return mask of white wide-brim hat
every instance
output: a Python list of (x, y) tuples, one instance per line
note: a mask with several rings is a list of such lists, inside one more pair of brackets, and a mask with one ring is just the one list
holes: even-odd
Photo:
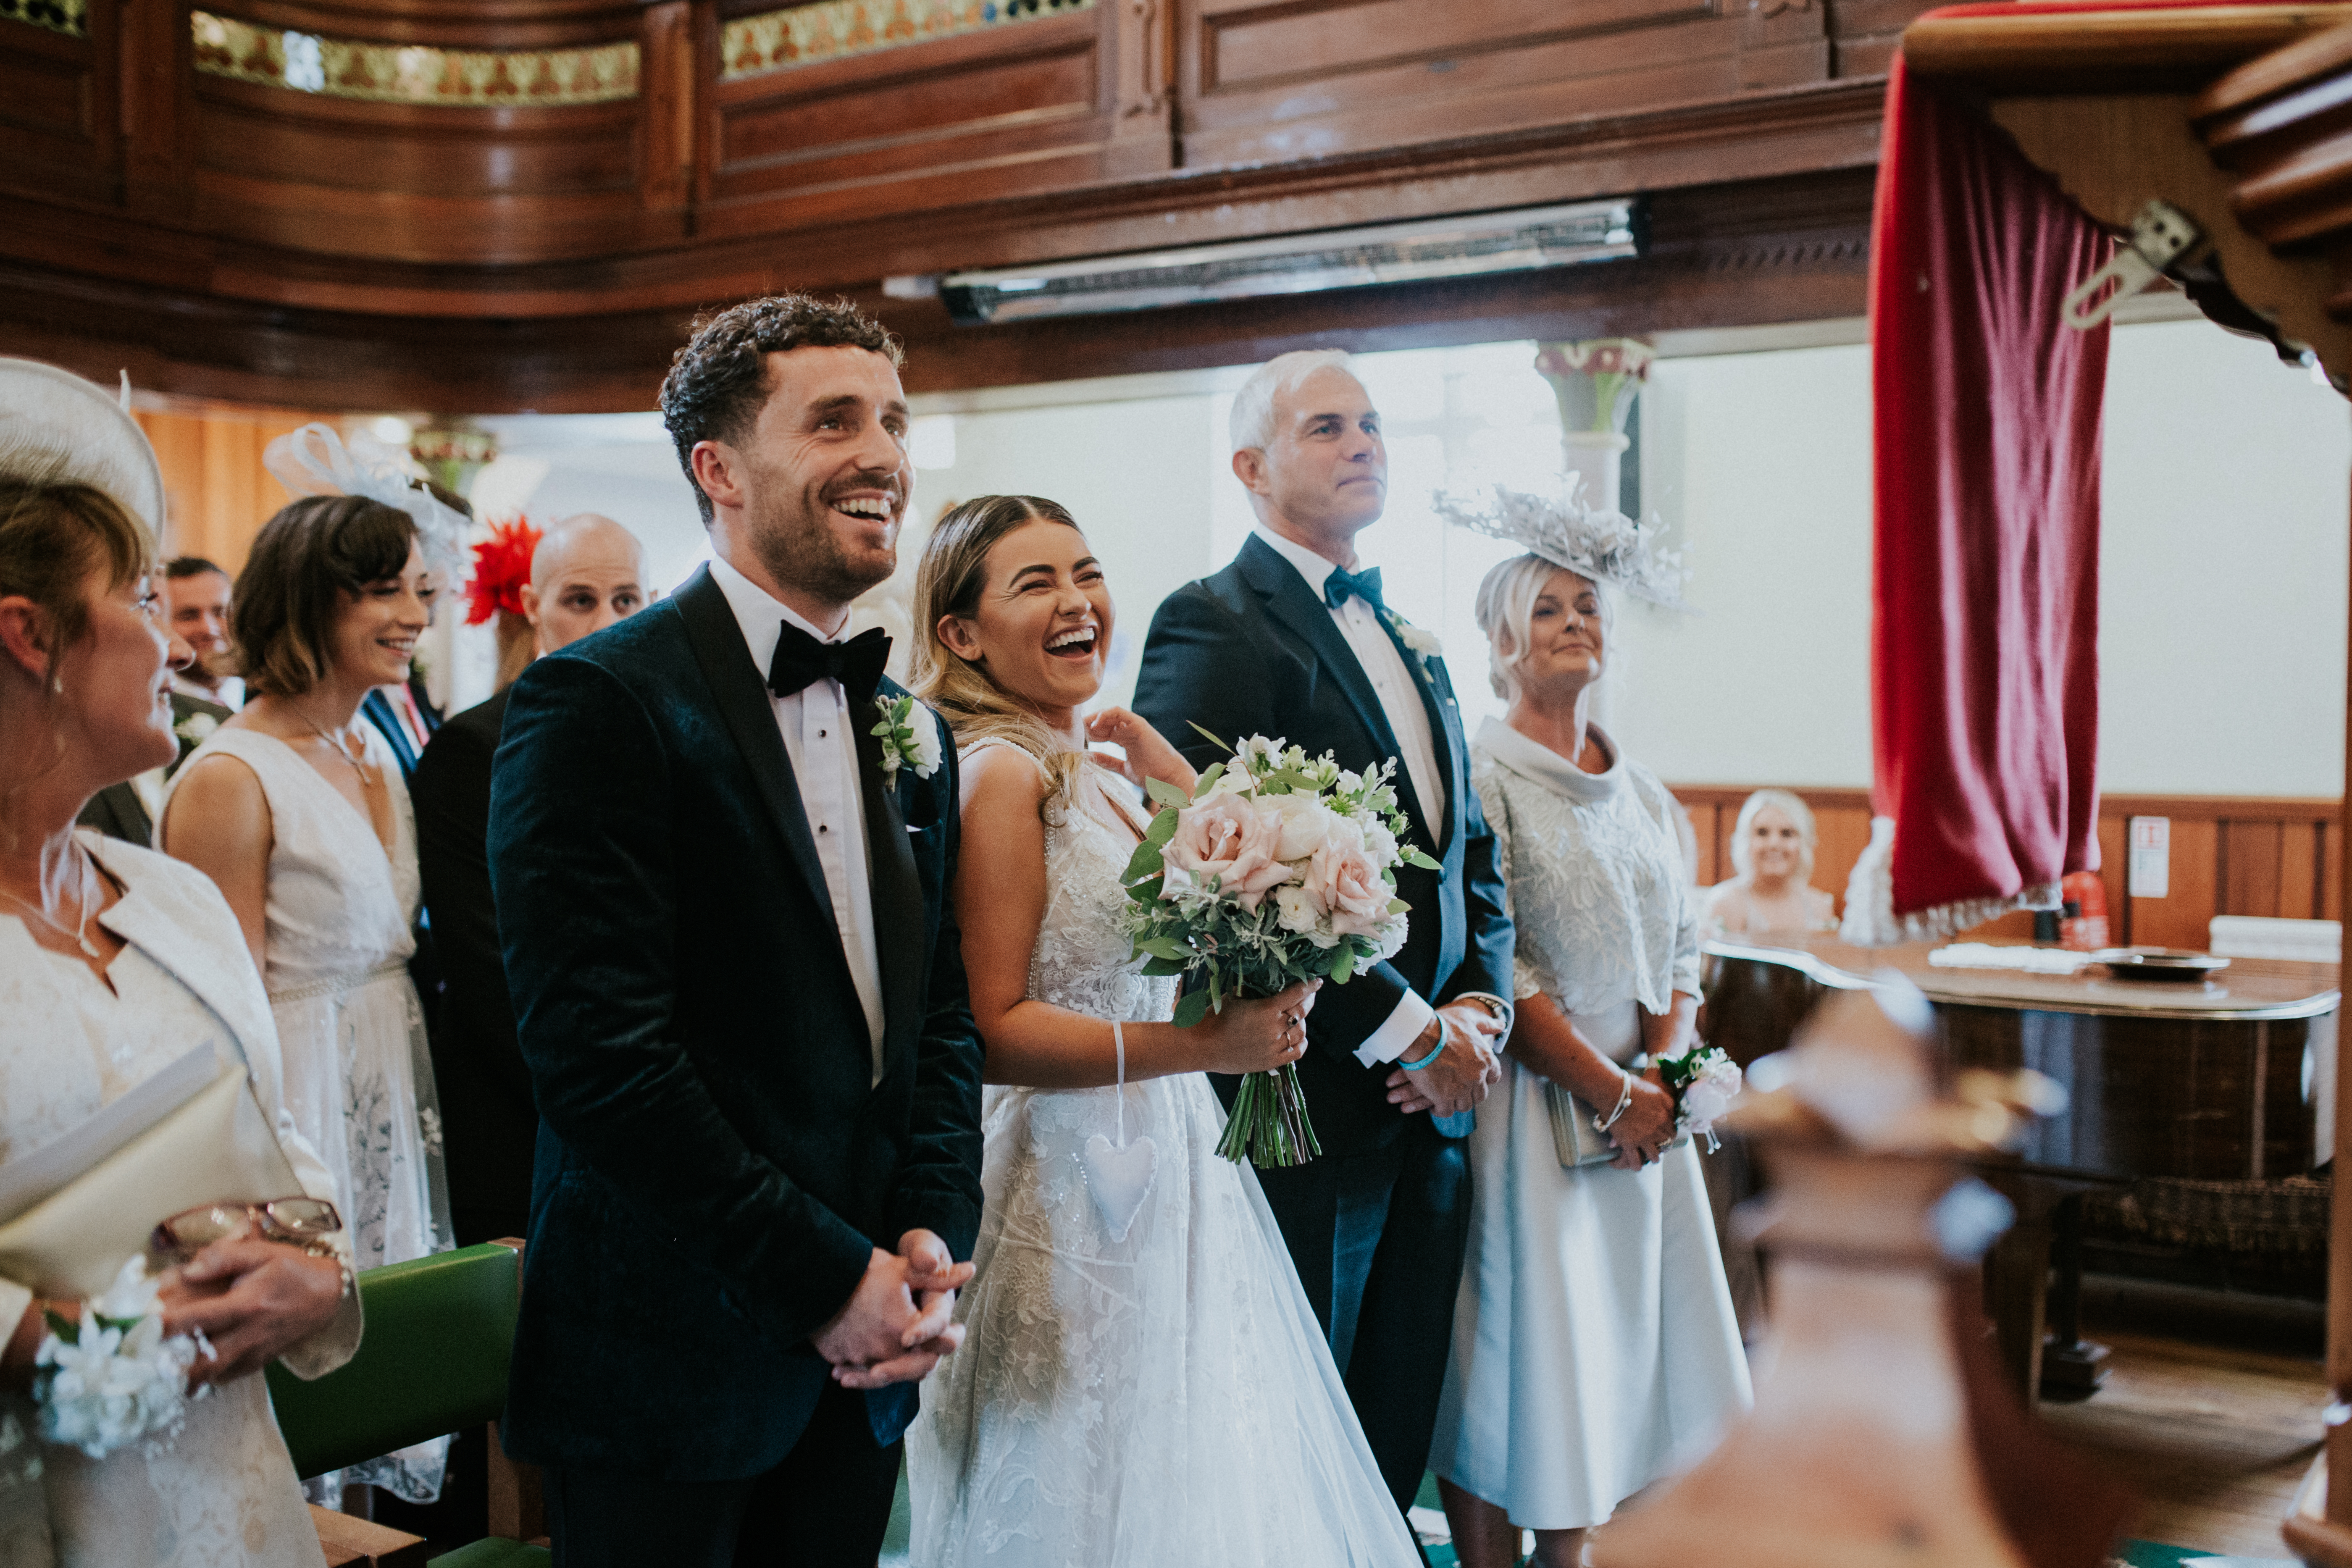
[(165, 518), (164, 487), (159, 463), (149, 439), (128, 411), (128, 378), (118, 396), (85, 378), (48, 363), (22, 358), (0, 357), (0, 474), (46, 481), (84, 482), (107, 493), (139, 520), (160, 547)]

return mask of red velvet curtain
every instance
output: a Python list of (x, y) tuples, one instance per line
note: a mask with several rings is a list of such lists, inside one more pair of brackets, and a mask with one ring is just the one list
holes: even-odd
[(1978, 113), (1910, 82), (1898, 58), (1890, 82), (1872, 257), (1874, 491), (1874, 811), (1895, 823), (1887, 876), (1895, 926), (1878, 940), (1955, 931), (2026, 900), (2053, 904), (2061, 875), (2098, 866), (2095, 767), (2100, 437), (2108, 330), (2074, 331), (2061, 321), (2065, 294), (2111, 257), (2116, 243)]

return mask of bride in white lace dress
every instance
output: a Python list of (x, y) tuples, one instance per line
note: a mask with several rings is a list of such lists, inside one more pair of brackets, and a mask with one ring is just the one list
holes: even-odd
[[(1192, 771), (1151, 728), (1119, 708), (1076, 718), (1100, 687), (1113, 616), (1099, 569), (1066, 511), (1037, 498), (991, 497), (965, 504), (942, 521), (928, 546), (917, 585), (919, 686), (956, 728), (966, 760), (957, 900), (975, 1015), (988, 1047), (983, 1214), (975, 1280), (958, 1304), (966, 1343), (936, 1374), (908, 1444), (914, 1507), (913, 1561), (935, 1568), (1153, 1568), (1176, 1563), (1233, 1568), (1415, 1568), (1421, 1558), (1374, 1463), (1254, 1173), (1214, 1155), (1225, 1115), (1202, 1072), (1258, 1070), (1297, 1058), (1308, 992), (1232, 1005), (1194, 1029), (1171, 1025), (1176, 982), (1139, 975), (1121, 925), (1120, 875), (1148, 820), (1130, 785), (1146, 773), (1189, 788)], [(1122, 747), (1127, 782), (1082, 750), (1088, 737)]]

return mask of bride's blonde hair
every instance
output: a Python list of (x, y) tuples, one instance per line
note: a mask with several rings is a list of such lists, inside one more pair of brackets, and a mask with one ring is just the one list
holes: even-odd
[(1067, 510), (1054, 500), (1034, 496), (982, 496), (955, 506), (935, 525), (917, 570), (913, 616), (919, 636), (910, 660), (911, 689), (949, 723), (960, 752), (991, 740), (1013, 744), (1034, 759), (1048, 778), (1047, 805), (1070, 798), (1086, 760), (1083, 752), (1067, 748), (1024, 703), (996, 683), (982, 664), (962, 658), (940, 637), (940, 625), (945, 617), (973, 618), (985, 585), (988, 555), (997, 541), (1034, 521), (1053, 521), (1084, 534)]

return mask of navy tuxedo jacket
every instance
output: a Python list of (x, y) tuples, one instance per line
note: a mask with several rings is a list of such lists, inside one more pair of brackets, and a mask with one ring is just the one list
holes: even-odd
[[(880, 743), (857, 724), (886, 1022), (884, 1076), (873, 1086), (871, 1041), (767, 689), (724, 596), (704, 570), (668, 600), (531, 665), (511, 689), (494, 767), (489, 859), (509, 985), (540, 1116), (522, 1304), (503, 1438), (518, 1458), (665, 1480), (741, 1479), (772, 1468), (791, 1451), (829, 1376), (808, 1337), (847, 1301), (876, 1248), (927, 1226), (968, 1258), (980, 1220), (982, 1046), (970, 1012), (958, 932), (947, 900), (959, 835), (952, 745), (930, 779), (900, 768), (894, 791), (880, 782)], [(917, 1408), (916, 1386), (905, 1384), (866, 1396), (877, 1442), (894, 1442)]]
[[(1228, 568), (1170, 595), (1156, 613), (1143, 655), (1134, 708), (1201, 769), (1223, 757), (1193, 724), (1233, 744), (1254, 733), (1286, 740), (1312, 756), (1331, 751), (1342, 767), (1360, 771), (1402, 754), (1370, 681), (1324, 605), (1292, 565), (1253, 534)], [(1470, 991), (1511, 997), (1514, 936), (1490, 833), (1471, 784), (1461, 717), (1444, 663), (1401, 650), (1422, 694), (1447, 795), (1444, 816), (1433, 824), (1400, 759), (1393, 782), (1420, 847), (1441, 864), (1437, 872), (1401, 866), (1397, 894), (1411, 905), (1408, 942), (1394, 958), (1320, 991), (1309, 1018), (1310, 1049), (1298, 1067), (1316, 1131), (1327, 1152), (1344, 1153), (1381, 1146), (1400, 1133), (1406, 1119), (1386, 1101), (1389, 1065), (1365, 1068), (1353, 1053), (1386, 1020), (1408, 988), (1440, 1005)], [(1466, 1136), (1470, 1117), (1438, 1120), (1440, 1131)]]

